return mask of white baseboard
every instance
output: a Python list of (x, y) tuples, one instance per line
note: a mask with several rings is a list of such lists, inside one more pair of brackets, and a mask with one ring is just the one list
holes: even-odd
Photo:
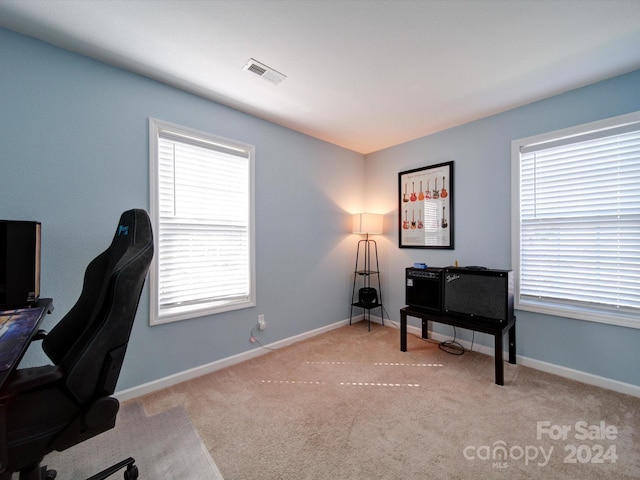
[(348, 324), (350, 320), (343, 320), (330, 325), (297, 335), (257, 348), (184, 371), (150, 382), (134, 387), (116, 392), (114, 395), (118, 400), (122, 402), (136, 398), (198, 377), (239, 363), (265, 354), (274, 349), (278, 349), (308, 338), (339, 328)]
[(517, 355), (517, 361), (522, 365), (542, 371), (588, 384), (636, 397), (640, 397), (640, 386), (634, 385), (569, 368)]
[[(640, 398), (640, 386), (630, 384), (588, 373), (516, 354), (516, 362), (521, 365), (587, 384), (626, 394)], [(493, 357), (495, 352), (493, 347), (483, 345), (473, 344), (473, 351), (485, 354)], [(429, 337), (437, 341), (443, 341), (450, 340), (452, 337), (429, 331)], [(421, 328), (408, 325), (407, 331), (421, 338), (422, 332)], [(471, 342), (456, 339), (465, 349), (471, 349)], [(508, 358), (508, 352), (504, 352), (504, 359)]]
[[(272, 349), (278, 349), (349, 324), (349, 320), (343, 320), (330, 325), (272, 343), (267, 345), (232, 356), (131, 388), (116, 392), (115, 396), (121, 401), (130, 400), (186, 381), (268, 353)], [(519, 355), (517, 355), (516, 360), (518, 364), (573, 380), (630, 395), (640, 398), (640, 386), (630, 384), (591, 374)], [(489, 346), (474, 344), (473, 351), (494, 357), (494, 349)], [(449, 341), (452, 337), (429, 331), (430, 338), (437, 341)], [(408, 325), (407, 332), (420, 337), (422, 333), (421, 328)], [(455, 340), (467, 349), (471, 349), (471, 343), (463, 340)], [(382, 324), (382, 318), (371, 316), (371, 322)], [(364, 321), (363, 315), (353, 318), (352, 323)], [(396, 322), (391, 322), (395, 326), (399, 328)], [(509, 353), (505, 352), (506, 359)], [(389, 322), (388, 318), (385, 323)]]

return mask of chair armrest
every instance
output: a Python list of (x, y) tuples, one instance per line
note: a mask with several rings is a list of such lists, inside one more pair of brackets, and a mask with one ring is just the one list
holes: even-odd
[(35, 367), (16, 370), (9, 383), (4, 390), (10, 395), (13, 395), (42, 386), (51, 384), (63, 378), (63, 371), (59, 366), (51, 365)]

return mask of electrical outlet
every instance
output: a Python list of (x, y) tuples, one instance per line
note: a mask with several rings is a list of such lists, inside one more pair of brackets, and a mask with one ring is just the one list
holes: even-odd
[(264, 330), (266, 327), (266, 322), (264, 316), (265, 315), (259, 315), (258, 318), (258, 326), (259, 330)]

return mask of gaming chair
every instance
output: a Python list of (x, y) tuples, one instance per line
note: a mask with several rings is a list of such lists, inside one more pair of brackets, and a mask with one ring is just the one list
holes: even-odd
[[(86, 269), (81, 295), (71, 309), (48, 334), (40, 335), (42, 348), (53, 364), (16, 370), (0, 392), (5, 400), (0, 408), (6, 427), (0, 434), (0, 480), (10, 480), (13, 472), (20, 472), (20, 480), (47, 480), (55, 478), (56, 472), (40, 465), (46, 455), (54, 450), (62, 451), (114, 427), (120, 403), (113, 396), (124, 358), (143, 286), (153, 255), (153, 236), (149, 215), (143, 210), (130, 210), (122, 214), (110, 247), (93, 260)], [(125, 479), (135, 479), (139, 475), (132, 457), (90, 478), (96, 480), (105, 478), (126, 466)]]

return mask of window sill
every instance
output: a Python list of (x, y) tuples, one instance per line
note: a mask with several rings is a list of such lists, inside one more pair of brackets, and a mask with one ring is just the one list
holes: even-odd
[(196, 318), (207, 316), (240, 309), (255, 307), (256, 303), (250, 299), (243, 299), (245, 300), (217, 302), (209, 304), (186, 307), (177, 307), (166, 309), (160, 314), (151, 316), (150, 321), (151, 326), (169, 323)]
[(640, 320), (638, 316), (630, 313), (582, 308), (574, 306), (550, 303), (546, 303), (541, 301), (526, 301), (520, 300), (513, 306), (517, 310), (524, 311), (574, 319), (594, 322), (630, 328), (640, 329)]

